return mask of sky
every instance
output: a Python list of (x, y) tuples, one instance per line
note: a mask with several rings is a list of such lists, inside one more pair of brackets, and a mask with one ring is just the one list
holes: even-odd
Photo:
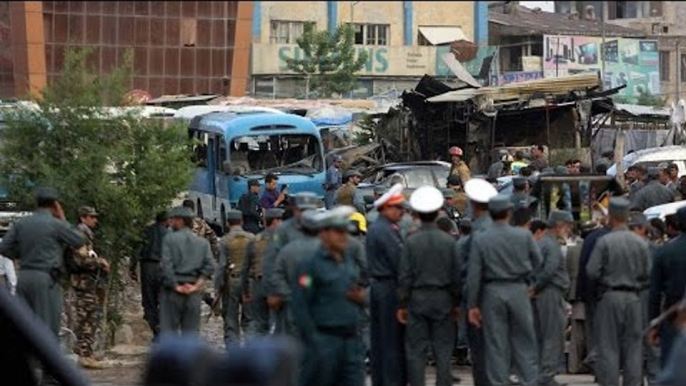
[(544, 11), (550, 12), (554, 12), (554, 1), (520, 1), (520, 4), (528, 8), (532, 9), (538, 7), (539, 7)]

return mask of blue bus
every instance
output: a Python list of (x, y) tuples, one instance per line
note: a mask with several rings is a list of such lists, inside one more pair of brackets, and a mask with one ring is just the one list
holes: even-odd
[(324, 149), (319, 131), (310, 120), (290, 114), (256, 113), (248, 112), (241, 113), (219, 112), (197, 116), (191, 119), (189, 126), (189, 134), (194, 141), (193, 155), (195, 166), (195, 175), (187, 196), (195, 202), (199, 216), (216, 225), (226, 225), (226, 210), (235, 207), (241, 195), (247, 192), (247, 181), (252, 178), (260, 179), (262, 186), (267, 173), (275, 173), (279, 178), (279, 190), (283, 185), (287, 185), (289, 194), (305, 191), (313, 192), (323, 197), (323, 186), (325, 179)]

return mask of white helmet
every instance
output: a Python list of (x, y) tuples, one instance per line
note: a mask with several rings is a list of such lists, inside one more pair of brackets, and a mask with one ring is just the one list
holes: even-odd
[(430, 213), (438, 211), (444, 205), (444, 198), (442, 193), (436, 188), (432, 186), (423, 186), (414, 191), (410, 198), (410, 203), (411, 207), (415, 212), (422, 213)]
[(464, 187), (465, 192), (470, 200), (475, 202), (482, 203), (488, 203), (490, 199), (498, 194), (498, 193), (495, 187), (484, 179), (476, 178), (472, 178), (467, 181)]

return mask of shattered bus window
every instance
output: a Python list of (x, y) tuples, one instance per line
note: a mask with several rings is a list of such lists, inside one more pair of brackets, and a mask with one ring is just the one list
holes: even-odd
[(267, 135), (247, 136), (235, 138), (230, 144), (230, 156), (231, 172), (236, 175), (249, 174), (265, 174), (269, 172), (278, 172), (310, 174), (323, 171), (323, 158), (320, 152), (319, 142), (315, 136), (307, 134), (303, 135), (282, 134), (278, 135)]

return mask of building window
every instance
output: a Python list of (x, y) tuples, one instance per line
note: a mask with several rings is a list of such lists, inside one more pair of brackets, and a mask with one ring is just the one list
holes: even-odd
[(375, 45), (384, 46), (389, 44), (390, 26), (381, 24), (354, 24), (353, 28), (355, 35), (355, 44), (360, 45)]
[(304, 31), (305, 22), (299, 21), (271, 21), (271, 28), (270, 43), (289, 44), (293, 44), (297, 43), (297, 39), (303, 35)]
[(686, 82), (686, 54), (682, 54), (681, 57), (680, 69), (681, 75), (681, 83)]
[(660, 78), (661, 81), (670, 81), (670, 51), (659, 51)]
[(657, 17), (662, 16), (662, 1), (614, 1), (612, 2), (608, 2), (608, 11), (609, 19), (627, 19), (651, 17)]

